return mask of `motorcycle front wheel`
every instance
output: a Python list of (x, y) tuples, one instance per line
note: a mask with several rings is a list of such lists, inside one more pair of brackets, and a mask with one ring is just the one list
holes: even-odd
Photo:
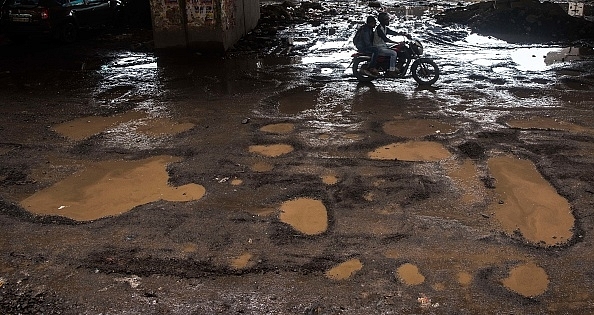
[(368, 58), (355, 58), (353, 61), (352, 70), (353, 74), (357, 79), (358, 81), (363, 82), (369, 82), (376, 78), (372, 76), (368, 76), (361, 72), (361, 70), (366, 69), (369, 67), (369, 63), (370, 59)]
[(414, 61), (411, 67), (411, 72), (413, 77), (418, 84), (423, 85), (431, 85), (435, 83), (439, 77), (440, 71), (436, 63), (429, 59), (418, 59)]

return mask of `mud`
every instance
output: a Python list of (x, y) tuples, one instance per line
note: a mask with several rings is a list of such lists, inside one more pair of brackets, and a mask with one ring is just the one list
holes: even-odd
[[(225, 56), (151, 50), (151, 34), (142, 30), (103, 34), (66, 46), (44, 42), (2, 43), (0, 65), (0, 314), (582, 314), (594, 313), (593, 242), (594, 149), (593, 140), (594, 61), (587, 41), (568, 44), (511, 43), (475, 32), (464, 25), (440, 25), (433, 15), (458, 4), (445, 3), (426, 6), (397, 1), (371, 2), (327, 1), (288, 11), (286, 23), (264, 24)], [(363, 17), (381, 10), (393, 12), (393, 26), (417, 36), (442, 70), (440, 80), (431, 87), (419, 87), (410, 78), (359, 83), (350, 76), (351, 36)]]

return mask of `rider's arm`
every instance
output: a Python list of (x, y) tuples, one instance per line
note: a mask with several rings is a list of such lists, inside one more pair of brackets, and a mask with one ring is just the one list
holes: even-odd
[[(385, 42), (387, 43), (390, 42), (395, 42), (387, 37), (386, 34), (384, 34), (383, 30), (379, 27), (377, 27), (376, 30), (377, 35)], [(391, 30), (390, 31), (387, 27), (386, 29), (389, 34)]]
[(397, 32), (390, 29), (386, 27), (386, 32), (388, 35), (399, 36), (404, 36), (410, 39), (411, 37), (408, 33), (404, 32)]

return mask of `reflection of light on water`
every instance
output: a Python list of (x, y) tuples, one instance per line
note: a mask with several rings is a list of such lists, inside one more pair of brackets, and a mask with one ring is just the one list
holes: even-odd
[(556, 63), (572, 61), (577, 60), (581, 60), (583, 54), (580, 48), (574, 47), (558, 48), (550, 47), (548, 48), (524, 48), (514, 51), (511, 55), (514, 62), (518, 64), (517, 69), (525, 71), (538, 71), (547, 70), (552, 65)]
[(132, 92), (136, 94), (143, 94), (147, 95), (156, 93), (159, 88), (159, 70), (156, 57), (147, 53), (133, 52), (123, 52), (114, 58), (114, 60), (102, 66), (99, 72), (103, 77), (103, 79), (98, 86), (98, 93), (122, 86), (134, 86), (136, 91)]
[(492, 37), (488, 37), (472, 33), (473, 34), (469, 34), (466, 38), (466, 41), (468, 44), (482, 46), (482, 47), (489, 46), (487, 47), (500, 46), (508, 46), (510, 45), (506, 42)]
[(342, 49), (348, 45), (349, 44), (345, 41), (318, 41), (315, 45), (310, 48), (311, 51), (320, 51), (329, 50)]
[(322, 63), (341, 62), (347, 61), (348, 63), (352, 57), (353, 51), (339, 51), (325, 55), (320, 54), (316, 55), (307, 56), (303, 56), (301, 60), (302, 63), (305, 64)]
[(545, 63), (549, 65), (554, 63), (561, 62), (571, 61), (576, 60), (582, 60), (582, 55), (586, 55), (587, 53), (586, 49), (575, 47), (568, 47), (561, 49), (552, 51), (547, 54), (545, 58)]
[(556, 48), (521, 48), (511, 52), (511, 57), (513, 61), (517, 64), (516, 69), (523, 71), (541, 71), (546, 70), (548, 66), (545, 62), (545, 56)]

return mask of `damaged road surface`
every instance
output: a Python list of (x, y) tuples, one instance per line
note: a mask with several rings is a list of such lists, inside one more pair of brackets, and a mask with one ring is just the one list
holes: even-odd
[[(310, 7), (305, 20), (289, 7), (283, 16), (294, 20), (285, 27), (267, 28), (262, 25), (223, 58), (183, 52), (153, 52), (149, 33), (99, 34), (94, 38), (67, 46), (34, 42), (2, 46), (0, 68), (0, 314), (585, 314), (594, 312), (594, 215), (594, 63), (591, 46), (584, 42), (536, 44), (514, 43), (476, 33), (462, 24), (438, 24), (434, 16), (448, 6), (414, 6), (386, 1), (375, 7), (366, 2), (325, 1), (323, 8)], [(394, 28), (407, 31), (424, 43), (426, 52), (442, 69), (440, 80), (431, 87), (420, 87), (411, 79), (380, 79), (362, 85), (350, 74), (351, 39), (358, 22), (380, 10), (391, 12)]]

